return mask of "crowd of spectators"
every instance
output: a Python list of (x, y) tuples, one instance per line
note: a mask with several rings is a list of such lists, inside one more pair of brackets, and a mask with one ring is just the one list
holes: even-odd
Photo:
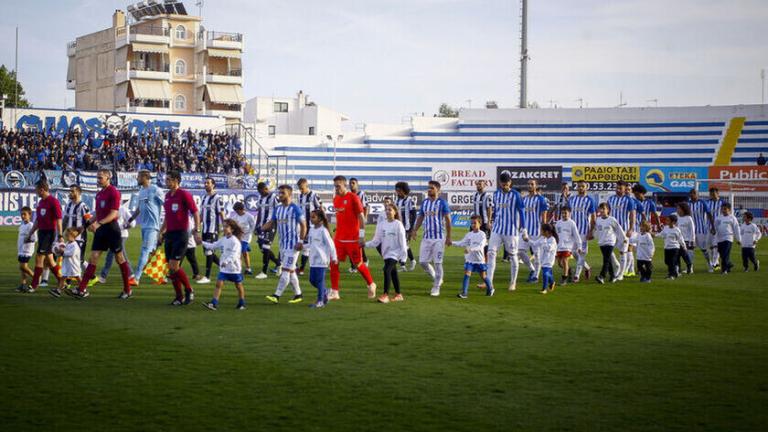
[(94, 170), (107, 166), (119, 171), (135, 171), (146, 169), (156, 173), (177, 170), (184, 172), (215, 173), (239, 175), (248, 173), (248, 166), (242, 152), (241, 143), (238, 137), (221, 132), (186, 131), (176, 132), (169, 131), (153, 134), (130, 134), (126, 130), (97, 139), (91, 134), (82, 134), (79, 129), (65, 134), (36, 131), (0, 131), (0, 166), (2, 170), (36, 171), (44, 169), (57, 170)]

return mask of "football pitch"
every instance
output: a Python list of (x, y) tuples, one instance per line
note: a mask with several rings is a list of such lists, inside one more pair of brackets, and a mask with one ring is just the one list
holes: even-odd
[[(641, 285), (636, 278), (615, 284), (580, 283), (557, 288), (553, 294), (540, 295), (540, 284), (525, 284), (526, 271), (521, 271), (517, 292), (506, 292), (510, 265), (500, 262), (496, 275), (497, 293), (492, 299), (473, 287), (467, 300), (456, 299), (462, 276), (462, 249), (450, 247), (446, 261), (446, 277), (441, 298), (429, 298), (430, 280), (420, 269), (400, 275), (406, 302), (378, 304), (367, 298), (362, 278), (343, 269), (341, 299), (318, 311), (307, 308), (316, 291), (301, 277), (306, 300), (300, 304), (269, 304), (263, 297), (273, 292), (277, 279), (246, 280), (248, 310), (237, 312), (234, 286), (226, 286), (218, 312), (200, 307), (212, 294), (213, 285), (196, 285), (197, 302), (187, 307), (170, 307), (172, 287), (143, 284), (128, 301), (115, 300), (121, 285), (118, 267), (114, 265), (107, 284), (95, 286), (88, 300), (54, 299), (43, 288), (34, 294), (17, 294), (16, 229), (0, 229), (0, 327), (0, 429), (5, 431), (42, 430), (250, 430), (415, 431), (438, 430), (766, 430), (768, 423), (768, 288), (766, 271), (742, 273), (739, 248), (734, 247), (735, 272), (729, 275), (708, 274), (697, 251), (697, 273), (671, 282), (664, 280), (663, 249), (657, 242), (654, 283)], [(382, 286), (381, 262), (375, 250), (368, 250), (374, 280)], [(132, 231), (128, 251), (134, 264), (139, 250), (139, 230)], [(590, 263), (599, 271), (599, 249), (591, 242)], [(758, 245), (758, 256), (768, 266), (766, 245)], [(454, 229), (454, 240), (464, 234), (462, 229)]]

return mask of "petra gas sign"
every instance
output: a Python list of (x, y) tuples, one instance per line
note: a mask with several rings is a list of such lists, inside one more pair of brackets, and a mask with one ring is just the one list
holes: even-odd
[[(756, 191), (768, 191), (768, 166), (713, 166), (709, 168), (710, 187), (716, 187), (722, 190), (739, 191), (745, 192)], [(720, 183), (716, 180), (724, 180)]]
[(496, 166), (491, 164), (462, 164), (458, 163), (452, 164), (437, 164), (432, 167), (432, 180), (440, 182), (442, 191), (470, 191), (475, 190), (477, 180), (484, 180), (486, 184), (486, 190), (496, 190)]

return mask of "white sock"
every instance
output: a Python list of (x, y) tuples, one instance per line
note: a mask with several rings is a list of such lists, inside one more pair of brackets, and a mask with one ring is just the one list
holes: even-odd
[(434, 282), (435, 278), (436, 275), (435, 270), (429, 262), (420, 262), (421, 266)]
[(435, 263), (434, 267), (435, 269), (434, 285), (435, 287), (439, 287), (442, 285), (443, 281), (443, 264), (441, 263)]
[(50, 274), (50, 268), (46, 267), (45, 267), (41, 275), (41, 279), (39, 280), (43, 281), (48, 282)]
[(290, 274), (287, 272), (283, 272), (280, 276), (279, 278), (277, 287), (275, 291), (275, 295), (279, 297), (280, 295), (281, 297), (283, 293), (290, 280)]
[(631, 250), (626, 254), (628, 255), (627, 260), (627, 271), (630, 273), (634, 273), (635, 271), (634, 258), (634, 254)]
[(621, 275), (620, 271), (621, 269), (619, 261), (616, 257), (615, 254), (611, 253), (611, 261), (614, 269), (614, 273), (617, 277)]
[(519, 271), (519, 267), (518, 258), (515, 253), (511, 255), (510, 266), (510, 285), (512, 286), (516, 286), (516, 282), (518, 275)]
[(290, 275), (290, 283), (294, 291), (295, 295), (301, 295), (302, 293), (299, 283), (298, 275), (297, 275), (295, 271), (289, 273)]
[(494, 274), (495, 272), (497, 251), (489, 249), (487, 255), (487, 276), (489, 280), (493, 283)]

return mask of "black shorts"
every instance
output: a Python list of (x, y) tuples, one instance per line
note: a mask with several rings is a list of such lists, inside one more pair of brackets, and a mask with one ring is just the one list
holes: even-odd
[(38, 230), (37, 233), (38, 238), (37, 251), (37, 255), (47, 255), (52, 254), (52, 250), (53, 244), (56, 239), (54, 230)]
[(29, 256), (25, 256), (19, 255), (18, 258), (18, 262), (21, 263), (27, 263), (30, 261), (31, 257)]
[(186, 253), (190, 233), (186, 230), (179, 230), (175, 231), (170, 231), (165, 233), (164, 240), (164, 250), (167, 260), (181, 261)]
[(481, 223), (480, 230), (486, 234), (486, 238), (489, 239), (490, 237), (491, 232), (489, 228), (487, 223)]
[(258, 237), (258, 243), (260, 249), (270, 249), (275, 236), (275, 230), (271, 230), (267, 231), (260, 231)]
[(122, 246), (123, 246), (120, 227), (116, 220), (106, 225), (102, 225), (95, 231), (93, 243), (91, 250), (94, 251), (110, 251), (116, 254), (122, 251)]
[[(202, 236), (202, 240), (206, 242), (215, 243), (218, 239), (218, 234), (216, 233), (203, 233)], [(204, 255), (206, 256), (210, 256), (214, 254), (214, 250), (205, 249), (204, 247)]]

